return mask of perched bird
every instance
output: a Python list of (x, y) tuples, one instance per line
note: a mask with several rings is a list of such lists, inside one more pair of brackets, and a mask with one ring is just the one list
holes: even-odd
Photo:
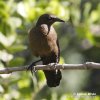
[[(42, 61), (44, 65), (52, 63), (59, 63), (60, 55), (60, 50), (58, 41), (56, 32), (52, 25), (55, 22), (64, 22), (64, 21), (58, 18), (54, 15), (50, 14), (44, 14), (40, 16), (37, 22), (35, 27), (32, 27), (32, 28), (29, 33), (29, 44), (33, 55), (38, 57), (38, 55), (41, 59), (38, 61), (42, 60), (40, 61)], [(47, 81), (47, 85), (50, 87), (55, 87), (59, 85), (60, 83), (61, 77), (62, 79), (61, 71), (59, 70), (53, 70), (47, 71), (49, 70), (43, 70), (44, 73)], [(39, 61), (34, 62), (27, 68), (32, 70), (32, 67), (34, 67), (34, 64), (37, 62)]]

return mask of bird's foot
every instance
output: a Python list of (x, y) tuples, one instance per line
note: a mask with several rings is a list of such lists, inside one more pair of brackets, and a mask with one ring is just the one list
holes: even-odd
[(28, 66), (27, 69), (28, 70), (30, 70), (33, 76), (34, 71), (35, 73), (36, 71), (35, 66), (35, 62), (34, 62)]
[(58, 64), (56, 63), (51, 63), (47, 65), (51, 66), (49, 67), (52, 69), (56, 70), (57, 69), (56, 65)]

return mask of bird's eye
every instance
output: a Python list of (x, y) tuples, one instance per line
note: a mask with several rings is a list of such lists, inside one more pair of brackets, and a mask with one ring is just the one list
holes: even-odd
[(47, 19), (52, 20), (52, 18), (50, 17)]

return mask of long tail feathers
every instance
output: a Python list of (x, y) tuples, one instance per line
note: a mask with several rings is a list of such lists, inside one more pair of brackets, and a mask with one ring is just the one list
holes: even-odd
[(56, 70), (48, 71), (44, 70), (44, 73), (47, 81), (47, 85), (50, 87), (55, 87), (59, 85), (60, 83), (61, 77), (62, 79), (61, 71), (60, 70)]

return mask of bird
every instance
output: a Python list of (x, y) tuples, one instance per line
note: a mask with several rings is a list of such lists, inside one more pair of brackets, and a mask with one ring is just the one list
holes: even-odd
[[(53, 26), (52, 25), (53, 23), (58, 22), (65, 22), (65, 21), (52, 14), (44, 14), (40, 16), (35, 26), (30, 29), (29, 34), (29, 46), (33, 55), (37, 57), (40, 57), (41, 59), (37, 61), (32, 63), (27, 69), (32, 71), (32, 67), (34, 67), (35, 63), (40, 62), (38, 61), (42, 61), (44, 66), (45, 65), (52, 63), (56, 63), (55, 64), (59, 63), (60, 57), (60, 49), (58, 40), (56, 31), (55, 30)], [(60, 81), (62, 78), (62, 76), (61, 71), (56, 69), (57, 70), (43, 70), (44, 74), (46, 78), (46, 80), (48, 87), (54, 87), (59, 86), (60, 82)]]

